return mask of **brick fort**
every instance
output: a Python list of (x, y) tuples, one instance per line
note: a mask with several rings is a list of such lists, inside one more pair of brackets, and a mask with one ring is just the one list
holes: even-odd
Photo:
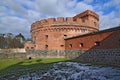
[(34, 22), (31, 26), (31, 30), (32, 44), (31, 42), (27, 42), (25, 45), (25, 48), (28, 49), (45, 50), (65, 50), (65, 39), (72, 37), (86, 34), (96, 32), (100, 31), (99, 30), (99, 18), (98, 14), (95, 13), (95, 12), (88, 10), (87, 10), (83, 12), (74, 16), (75, 17), (69, 17), (65, 18), (61, 17), (57, 18), (50, 18)]

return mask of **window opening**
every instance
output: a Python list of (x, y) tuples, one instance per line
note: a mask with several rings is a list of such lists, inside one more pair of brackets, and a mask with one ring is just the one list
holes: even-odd
[(83, 47), (83, 43), (79, 43), (81, 44), (78, 46)]
[(72, 48), (72, 44), (69, 44), (69, 47)]
[(48, 49), (48, 45), (45, 45), (45, 49)]
[(96, 41), (95, 44), (96, 46), (100, 46), (100, 42), (98, 41)]

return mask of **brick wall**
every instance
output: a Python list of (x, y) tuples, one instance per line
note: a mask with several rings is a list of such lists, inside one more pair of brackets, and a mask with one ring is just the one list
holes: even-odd
[(75, 17), (69, 17), (65, 18), (61, 17), (55, 18), (51, 18), (38, 21), (37, 21), (31, 25), (31, 33), (32, 41), (33, 41), (35, 45), (35, 49), (38, 50), (46, 50), (44, 49), (51, 50), (65, 50), (65, 44), (64, 40), (65, 36), (67, 38), (75, 36), (84, 34), (92, 32), (94, 32), (98, 31), (98, 28), (99, 24), (98, 26), (99, 16), (97, 14), (92, 12), (93, 11), (88, 10), (84, 12), (79, 14), (79, 15), (83, 15), (80, 17), (78, 16), (74, 18)]
[(35, 48), (35, 44), (32, 43), (32, 41), (28, 41), (24, 44), (24, 48), (27, 49), (34, 49)]
[(68, 50), (81, 50), (88, 49), (86, 50), (95, 49), (120, 49), (120, 34), (119, 36), (120, 32), (120, 27), (117, 27), (117, 28), (105, 30), (99, 32), (88, 34), (82, 36), (78, 36), (71, 38), (66, 39), (65, 42), (65, 46), (66, 44), (65, 49)]

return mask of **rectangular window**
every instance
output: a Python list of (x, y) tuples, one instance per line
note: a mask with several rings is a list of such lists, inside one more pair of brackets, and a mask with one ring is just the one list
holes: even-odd
[(83, 24), (85, 21), (85, 19), (82, 19)]
[(64, 45), (59, 45), (62, 47), (64, 47)]
[(26, 47), (26, 49), (29, 49), (29, 47)]
[(68, 35), (64, 34), (64, 39), (68, 37), (66, 36)]
[(69, 47), (72, 48), (72, 44), (69, 44)]
[(118, 45), (120, 46), (120, 38), (118, 41)]
[(48, 39), (48, 35), (45, 35), (46, 39)]
[(31, 49), (34, 49), (34, 47), (31, 47)]
[(95, 21), (94, 23), (95, 27), (97, 24)]
[(45, 45), (45, 49), (47, 50), (48, 49), (48, 45)]
[(100, 46), (100, 42), (98, 41), (96, 41), (95, 44), (96, 46)]
[(78, 46), (83, 47), (83, 43), (79, 43), (81, 44)]

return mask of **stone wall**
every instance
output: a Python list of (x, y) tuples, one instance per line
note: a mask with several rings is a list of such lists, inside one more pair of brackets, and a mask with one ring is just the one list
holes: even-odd
[(19, 49), (0, 49), (0, 58), (21, 58), (25, 59), (26, 57), (26, 53), (25, 49), (21, 49), (17, 48)]
[(48, 50), (50, 51), (46, 50), (31, 50), (27, 51), (27, 58), (31, 57), (32, 58), (70, 58), (76, 61), (80, 62), (89, 63), (103, 65), (118, 66), (120, 67), (120, 49), (116, 49), (112, 50), (113, 49), (109, 50), (99, 50), (95, 49), (97, 50)]
[(97, 50), (92, 50), (84, 51), (82, 54), (79, 50), (77, 54), (80, 56), (77, 56), (79, 57), (75, 56), (78, 57), (73, 60), (78, 61), (82, 62), (95, 64), (106, 65), (115, 66), (119, 66), (120, 68), (120, 49), (115, 49), (117, 50), (113, 49), (115, 50), (99, 50), (95, 49)]
[(16, 58), (27, 59), (26, 54), (27, 53), (0, 53), (0, 58)]
[(66, 55), (64, 50), (28, 50), (27, 53), (27, 58), (31, 57), (32, 58), (64, 58), (65, 56)]
[(18, 53), (17, 52), (21, 53), (25, 53), (27, 51), (23, 48), (16, 48), (12, 49), (0, 49), (0, 53), (12, 53), (10, 52), (14, 53)]
[(11, 53), (7, 52), (0, 52), (0, 58), (18, 58), (29, 59), (30, 57), (33, 58), (69, 58), (75, 61), (80, 62), (89, 63), (103, 65), (117, 66), (120, 67), (120, 49), (110, 49), (106, 50), (108, 49), (104, 50), (95, 49), (93, 50), (27, 50), (26, 54), (25, 52), (9, 52)]

